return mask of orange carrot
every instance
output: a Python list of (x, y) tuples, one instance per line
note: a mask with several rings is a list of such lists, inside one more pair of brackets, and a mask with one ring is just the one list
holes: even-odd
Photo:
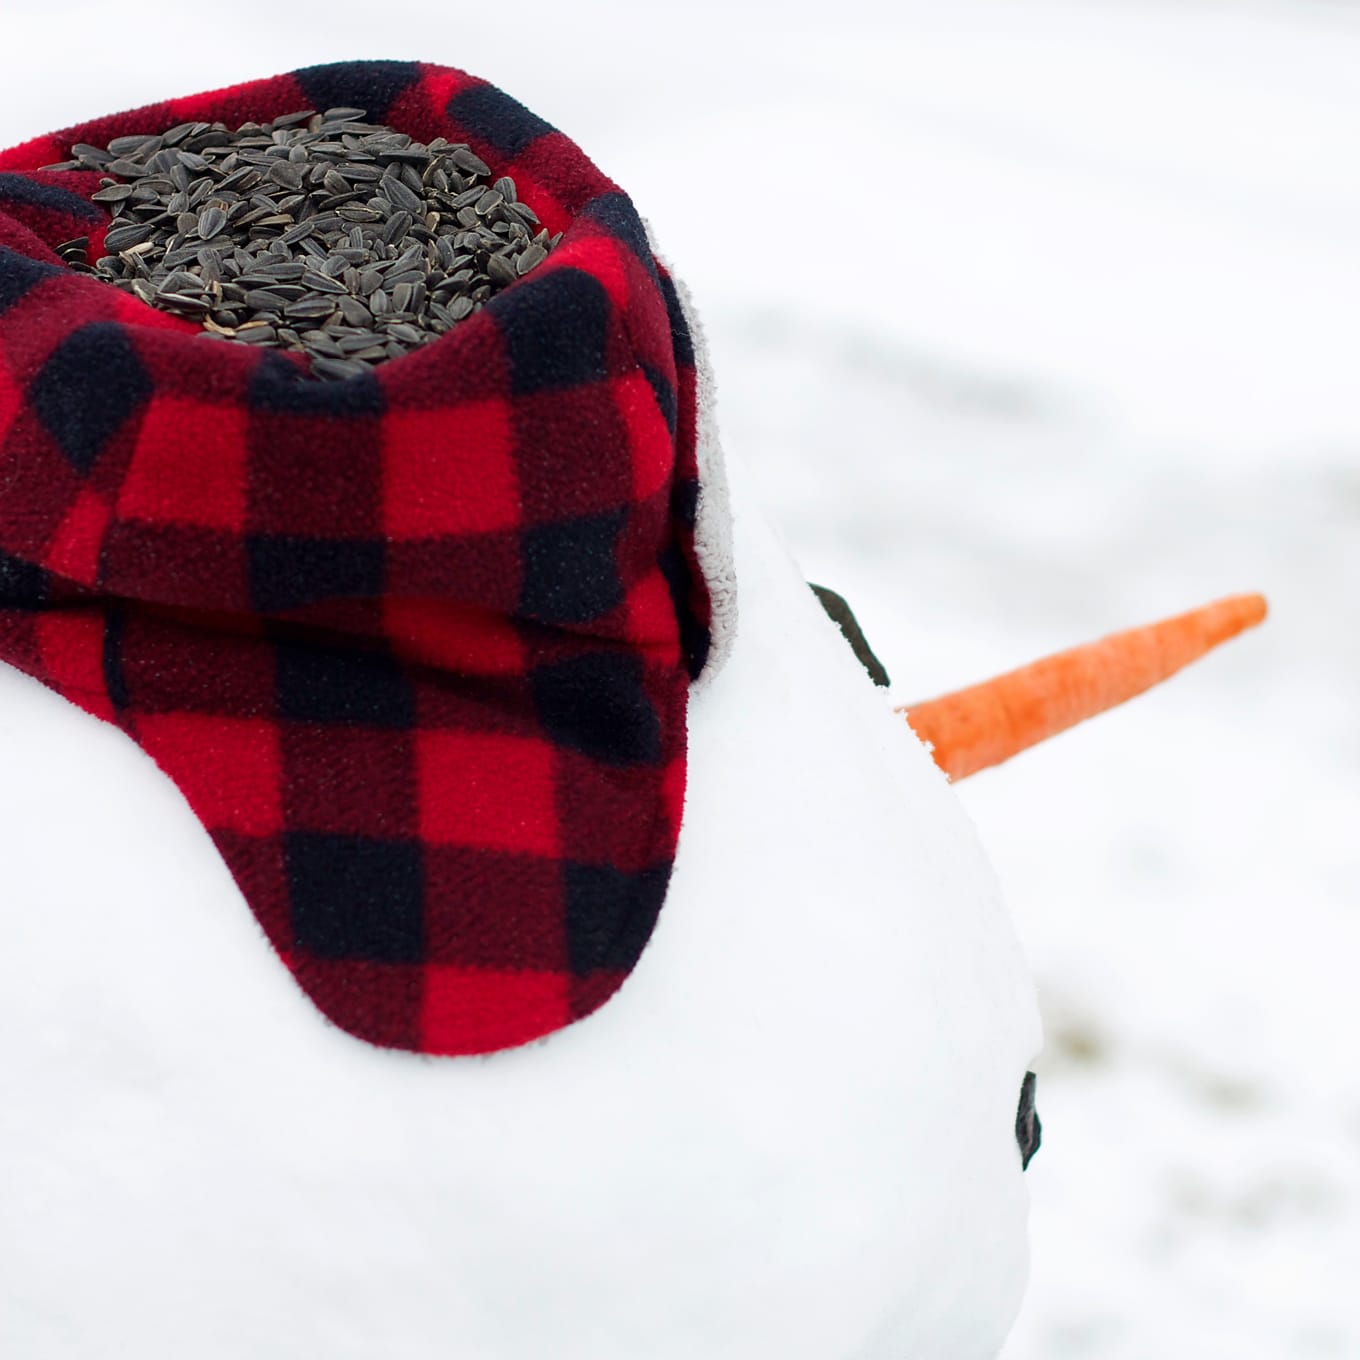
[(930, 701), (901, 708), (918, 737), (932, 746), (935, 762), (955, 780), (1000, 763), (1059, 732), (1135, 697), (1227, 640), (1264, 620), (1267, 604), (1260, 594), (1230, 597), (1157, 623), (1125, 631), (1048, 657), (975, 686)]

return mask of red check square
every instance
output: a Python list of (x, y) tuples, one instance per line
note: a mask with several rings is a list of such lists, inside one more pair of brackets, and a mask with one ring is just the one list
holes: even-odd
[(513, 444), (509, 403), (499, 400), (465, 403), (447, 409), (392, 411), (385, 417), (383, 470), (384, 530), (393, 538), (406, 540), (497, 531), (517, 527), (520, 521), (519, 490), (511, 456)]
[(283, 822), (280, 794), (281, 766), (278, 731), (273, 723), (256, 719), (212, 717), (186, 714), (145, 714), (137, 719), (138, 742), (176, 781), (200, 820), (211, 831), (221, 829), (263, 837), (281, 829)]
[(111, 514), (110, 505), (101, 495), (87, 488), (80, 491), (59, 526), (47, 550), (49, 567), (70, 579), (85, 585), (93, 585), (97, 579), (101, 549)]
[(613, 383), (614, 400), (624, 418), (633, 465), (633, 493), (637, 502), (645, 501), (670, 483), (674, 473), (675, 456), (673, 442), (650, 382), (642, 372), (633, 372)]
[(466, 674), (479, 675), (519, 675), (525, 668), (525, 646), (512, 622), (496, 612), (440, 600), (391, 598), (383, 602), (384, 630), (401, 656), (414, 662)]
[(417, 761), (422, 838), (429, 843), (526, 852), (548, 856), (560, 853), (554, 754), (549, 745), (529, 738), (436, 731), (420, 733), (417, 738)]
[(22, 408), (23, 402), (21, 390), (11, 377), (1, 355), (0, 356), (0, 431), (5, 430)]
[(241, 530), (246, 518), (247, 413), (238, 407), (211, 405), (175, 397), (159, 397), (148, 406), (116, 508), (121, 518)]
[(35, 621), (41, 665), (53, 684), (69, 691), (82, 705), (97, 716), (109, 721), (115, 716), (105, 688), (104, 665), (105, 618), (101, 611), (90, 609), (71, 609), (38, 614)]
[(497, 1048), (526, 1042), (560, 1027), (571, 1019), (569, 1008), (569, 976), (553, 972), (493, 971), (468, 968), (433, 966), (427, 967), (421, 1018), (422, 1050), (450, 1054), (482, 1053), (487, 1039), (493, 1037)]

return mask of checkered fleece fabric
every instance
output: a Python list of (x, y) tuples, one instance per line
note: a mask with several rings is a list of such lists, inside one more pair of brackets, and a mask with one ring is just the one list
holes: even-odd
[[(654, 928), (674, 859), (685, 783), (687, 689), (707, 655), (709, 604), (692, 546), (697, 494), (694, 351), (677, 298), (630, 201), (566, 138), (493, 86), (450, 68), (386, 62), (324, 66), (109, 117), (0, 153), (0, 657), (131, 736), (177, 784), (208, 831), (277, 953), (321, 1011), (344, 1030), (376, 1044), (434, 1054), (484, 1053), (540, 1038), (597, 1009), (626, 979)], [(38, 169), (67, 158), (71, 147), (202, 119), (238, 123), (338, 105), (356, 106), (417, 139), (467, 142), (563, 239), (549, 260), (438, 342), (346, 382), (310, 380), (299, 356), (198, 339), (198, 327), (60, 265), (52, 247), (85, 234), (97, 258), (109, 215), (90, 201), (98, 176)]]

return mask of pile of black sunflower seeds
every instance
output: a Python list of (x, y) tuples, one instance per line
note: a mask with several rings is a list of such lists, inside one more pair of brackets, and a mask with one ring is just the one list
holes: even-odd
[(68, 161), (45, 169), (98, 171), (105, 179), (93, 198), (114, 212), (102, 257), (90, 264), (88, 237), (64, 243), (57, 252), (71, 268), (101, 278), (160, 309), (202, 323), (204, 338), (278, 347), (308, 354), (313, 374), (322, 380), (353, 377), (436, 339), (542, 262), (561, 237), (549, 235), (508, 176), (491, 181), (491, 169), (466, 146), (437, 138), (426, 146), (387, 126), (368, 124), (364, 109), (337, 107), (321, 113), (306, 110), (229, 130), (223, 123), (187, 122), (160, 134), (117, 137), (105, 148), (76, 144)]

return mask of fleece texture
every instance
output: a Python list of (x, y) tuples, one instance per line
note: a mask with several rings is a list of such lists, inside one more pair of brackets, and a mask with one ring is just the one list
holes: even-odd
[[(104, 118), (0, 153), (0, 657), (128, 734), (172, 777), (208, 831), (277, 953), (324, 1015), (371, 1043), (435, 1054), (483, 1053), (537, 1039), (598, 1008), (624, 982), (651, 934), (671, 876), (684, 797), (687, 693), (709, 656), (711, 600), (694, 545), (699, 494), (695, 350), (677, 292), (628, 198), (567, 139), (498, 89), (458, 71), (414, 63), (378, 62), (324, 66)], [(238, 123), (334, 105), (355, 106), (415, 138), (467, 142), (564, 239), (546, 262), (437, 342), (350, 381), (316, 382), (299, 356), (202, 340), (197, 327), (61, 265), (52, 248), (83, 234), (98, 257), (109, 215), (90, 201), (97, 175), (44, 170), (73, 146), (198, 120)]]

